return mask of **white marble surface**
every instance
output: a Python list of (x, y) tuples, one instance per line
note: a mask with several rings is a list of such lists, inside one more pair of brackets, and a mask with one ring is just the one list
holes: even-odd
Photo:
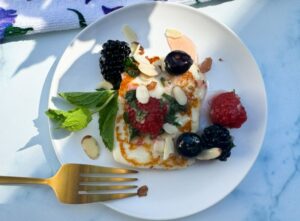
[[(237, 188), (226, 198), (211, 208), (192, 216), (182, 219), (186, 221), (203, 220), (217, 221), (222, 220), (228, 221), (243, 220), (248, 221), (259, 220), (263, 221), (300, 220), (300, 192), (299, 188), (300, 180), (299, 168), (300, 164), (300, 104), (299, 100), (300, 88), (300, 0), (234, 0), (198, 9), (205, 12), (226, 24), (238, 34), (253, 54), (261, 69), (265, 83), (268, 98), (269, 112), (268, 125), (265, 140), (260, 155), (250, 172)], [(77, 34), (79, 30), (65, 32), (42, 34), (28, 37), (0, 45), (0, 121), (1, 125), (0, 136), (0, 175), (9, 175), (47, 177), (53, 174), (59, 165), (54, 153), (49, 139), (47, 122), (44, 112), (47, 108), (47, 102), (49, 87), (55, 66), (69, 41)], [(63, 205), (59, 204), (50, 189), (42, 186), (28, 187), (0, 186), (0, 221), (9, 221), (26, 220), (35, 221), (44, 220), (48, 221), (57, 220), (71, 221), (88, 220), (136, 220), (113, 211), (99, 204), (78, 206)]]

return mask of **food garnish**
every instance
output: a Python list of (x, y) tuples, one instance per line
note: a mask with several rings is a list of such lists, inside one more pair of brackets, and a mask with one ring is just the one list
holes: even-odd
[(216, 124), (219, 124), (225, 127), (232, 128), (240, 128), (242, 125), (247, 119), (247, 115), (244, 107), (241, 102), (239, 96), (233, 91), (231, 92), (225, 92), (217, 95), (212, 99), (209, 113), (211, 121)]
[(49, 109), (46, 113), (46, 115), (51, 119), (57, 123), (58, 128), (62, 128), (72, 132), (78, 131), (86, 127), (91, 120), (92, 120), (91, 113), (88, 108), (83, 108), (79, 107), (68, 111)]
[(100, 67), (103, 78), (108, 81), (113, 85), (114, 89), (118, 89), (120, 85), (122, 78), (121, 79), (121, 74), (124, 70), (125, 66), (124, 63), (125, 61), (128, 57), (131, 51), (127, 43), (123, 41), (115, 40), (108, 40), (107, 42), (103, 44), (103, 48), (101, 51), (101, 56), (99, 60)]
[(95, 138), (90, 135), (87, 135), (83, 137), (81, 141), (82, 148), (89, 158), (94, 160), (98, 158), (100, 154), (100, 148)]
[(201, 151), (201, 152), (196, 158), (199, 160), (212, 160), (218, 158), (222, 153), (222, 149), (217, 147), (213, 148), (207, 149)]
[(144, 185), (140, 187), (139, 188), (137, 191), (138, 196), (141, 197), (147, 196), (148, 190), (148, 186)]
[(61, 110), (57, 110), (49, 109), (45, 114), (57, 124), (58, 128), (62, 128), (72, 132), (78, 131), (84, 129), (89, 123), (92, 119), (92, 114), (99, 113), (100, 118), (99, 121), (100, 134), (102, 137), (104, 143), (109, 150), (112, 150), (113, 146), (114, 136), (114, 127), (116, 115), (118, 109), (118, 105), (117, 100), (118, 95), (117, 91), (113, 90), (106, 90), (102, 89), (94, 92), (77, 92), (59, 93), (60, 97), (67, 101), (77, 107), (76, 108), (68, 111)]
[(233, 142), (233, 138), (230, 134), (229, 130), (226, 128), (220, 125), (215, 124), (207, 127), (203, 130), (203, 133), (201, 137), (203, 147), (206, 149), (215, 148), (220, 148), (222, 151), (221, 155), (216, 159), (218, 159), (222, 161), (226, 161), (229, 156), (230, 158), (231, 153), (231, 149), (235, 146)]
[(109, 102), (104, 108), (100, 108), (99, 113), (99, 121), (98, 119), (100, 134), (105, 145), (110, 151), (112, 151), (114, 144), (114, 134), (115, 122), (118, 109), (118, 95), (119, 94), (115, 93), (112, 98)]
[(176, 149), (179, 154), (186, 157), (191, 158), (196, 157), (200, 160), (205, 160), (218, 159), (222, 161), (226, 161), (231, 154), (231, 150), (234, 146), (232, 135), (231, 137), (229, 130), (219, 125), (212, 125), (207, 127), (206, 127), (201, 135), (194, 133), (189, 132), (181, 134), (177, 139), (176, 144)]
[(194, 133), (189, 132), (181, 134), (177, 139), (176, 144), (176, 149), (179, 154), (186, 157), (195, 157), (200, 153), (203, 148), (202, 149), (201, 138), (195, 133)]
[(206, 58), (205, 59), (199, 66), (199, 70), (200, 68), (201, 73), (205, 73), (209, 71), (210, 71), (212, 64), (212, 58), (208, 57)]
[(184, 73), (190, 68), (193, 63), (193, 61), (191, 57), (186, 52), (178, 50), (176, 50), (171, 52), (166, 56), (165, 61), (165, 68), (170, 74), (175, 75), (179, 75)]

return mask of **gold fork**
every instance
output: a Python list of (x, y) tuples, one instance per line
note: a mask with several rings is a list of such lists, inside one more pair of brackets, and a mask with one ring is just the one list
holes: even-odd
[(94, 185), (100, 182), (102, 183), (113, 182), (123, 182), (136, 181), (138, 178), (116, 177), (109, 177), (107, 176), (99, 177), (94, 174), (122, 174), (137, 173), (138, 171), (126, 169), (105, 167), (79, 164), (64, 164), (53, 177), (43, 179), (43, 178), (16, 177), (0, 176), (0, 184), (41, 184), (50, 186), (55, 193), (59, 201), (63, 203), (74, 204), (80, 204), (126, 198), (137, 195), (137, 192), (131, 193), (95, 193), (95, 191), (106, 190), (122, 190), (126, 189), (137, 188), (137, 185)]

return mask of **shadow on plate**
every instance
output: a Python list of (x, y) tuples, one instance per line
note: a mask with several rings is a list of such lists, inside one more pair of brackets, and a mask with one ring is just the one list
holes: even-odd
[[(101, 37), (101, 33), (108, 30), (96, 30), (89, 27), (83, 30), (89, 32), (89, 35), (83, 34), (70, 44), (70, 46), (64, 51), (71, 54), (80, 51), (79, 56), (74, 59), (70, 59), (72, 63), (64, 64), (64, 69), (57, 72), (63, 72), (58, 82), (58, 91), (60, 91), (60, 85), (70, 85), (62, 89), (65, 91), (90, 91), (94, 90), (98, 82), (102, 79), (98, 65), (99, 53), (101, 44), (108, 40)], [(21, 148), (17, 151), (21, 151), (38, 145), (42, 147), (46, 160), (54, 170), (58, 169), (60, 165), (52, 145), (48, 122), (45, 112), (48, 108), (48, 103), (51, 86), (57, 67), (60, 60), (56, 60), (49, 71), (43, 87), (41, 93), (39, 105), (39, 109), (38, 118), (33, 121), (38, 133), (34, 136)], [(44, 57), (44, 59), (57, 53), (54, 49), (45, 50), (45, 41), (43, 45), (36, 41), (35, 47), (29, 57), (18, 68), (14, 75), (24, 68), (25, 68), (40, 62)], [(141, 39), (142, 43), (145, 47), (149, 47), (149, 43), (147, 37), (149, 33), (150, 25), (142, 27), (144, 31), (142, 34)], [(61, 130), (57, 130), (53, 129), (52, 137), (55, 139), (62, 139), (70, 134)], [(57, 98), (53, 98), (54, 104), (56, 108), (69, 108), (72, 106), (64, 104)], [(151, 14), (153, 8), (148, 7), (147, 10), (143, 10), (142, 14), (146, 21)], [(119, 36), (109, 36), (110, 39), (125, 39), (120, 28), (119, 32)], [(104, 17), (106, 23), (110, 22), (110, 16), (114, 16), (114, 12)], [(71, 82), (71, 79), (77, 83), (71, 84), (66, 84), (66, 82)], [(93, 67), (93, 73), (89, 72), (88, 67)], [(65, 42), (62, 44), (58, 43), (61, 48), (65, 47)], [(86, 69), (82, 69), (82, 65), (86, 65)], [(43, 56), (37, 56), (40, 52)], [(68, 59), (64, 59), (65, 62), (69, 62)], [(94, 77), (88, 77), (91, 73)], [(118, 10), (117, 13), (122, 12), (122, 10)], [(121, 20), (122, 24), (127, 24), (122, 21)], [(68, 54), (63, 55), (66, 58)], [(133, 17), (136, 15), (128, 15)], [(143, 24), (147, 24), (145, 20)]]

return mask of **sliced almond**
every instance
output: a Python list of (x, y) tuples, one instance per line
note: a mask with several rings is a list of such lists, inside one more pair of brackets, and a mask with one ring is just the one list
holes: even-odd
[(174, 87), (173, 88), (173, 94), (177, 102), (181, 105), (185, 105), (187, 102), (187, 96), (186, 96), (184, 91), (180, 88), (182, 87), (176, 86)]
[(124, 35), (128, 42), (137, 42), (138, 39), (136, 34), (133, 30), (129, 25), (124, 25), (122, 29)]
[(82, 138), (81, 143), (82, 146), (84, 151), (87, 155), (89, 158), (94, 160), (98, 158), (100, 154), (100, 149), (96, 140), (92, 136), (88, 135), (86, 135), (86, 136)]
[(136, 90), (136, 97), (139, 102), (143, 104), (149, 103), (148, 102), (150, 97), (147, 87), (143, 85), (139, 85)]
[(154, 98), (161, 99), (163, 94), (164, 92), (165, 94), (165, 90), (163, 86), (159, 83), (157, 83), (156, 88), (155, 86), (154, 90), (149, 91), (150, 96)]
[(200, 71), (201, 73), (205, 73), (209, 71), (211, 69), (212, 63), (212, 59), (211, 57), (207, 57), (199, 66)]
[(109, 90), (114, 88), (113, 87), (113, 86), (110, 82), (106, 81), (101, 81), (97, 86), (97, 88), (101, 88)]
[(168, 133), (169, 134), (176, 134), (178, 132), (178, 128), (175, 126), (171, 124), (167, 123), (163, 124), (163, 127), (164, 131)]
[(146, 86), (149, 91), (151, 91), (155, 89), (157, 85), (157, 82), (156, 81), (152, 81), (148, 84), (146, 85), (148, 86)]
[(152, 78), (149, 76), (142, 73), (139, 75), (139, 79), (144, 83), (147, 84), (151, 82)]
[(163, 155), (164, 151), (165, 141), (163, 140), (156, 140), (153, 145), (153, 153), (154, 157), (156, 157), (162, 155)]
[(144, 185), (142, 186), (137, 190), (137, 194), (139, 197), (143, 197), (147, 196), (148, 190), (148, 186)]
[(139, 53), (140, 49), (140, 47), (142, 46), (138, 45), (133, 55), (134, 59), (140, 64), (150, 64), (149, 60), (144, 56)]
[(138, 66), (138, 68), (142, 73), (151, 77), (157, 76), (158, 74), (157, 70), (156, 72), (155, 66), (149, 63), (149, 64), (140, 63)]
[(204, 83), (204, 85), (199, 89), (198, 94), (198, 95), (201, 100), (204, 99), (205, 96), (207, 92), (207, 86), (205, 85), (207, 83)]
[(135, 52), (139, 47), (139, 43), (135, 41), (133, 42), (131, 42), (130, 46), (132, 54), (136, 53)]
[(182, 33), (177, 30), (173, 29), (166, 29), (165, 33), (166, 37), (173, 38), (175, 39), (178, 38), (182, 37)]
[(166, 136), (165, 141), (164, 152), (163, 156), (163, 160), (167, 160), (171, 154), (175, 153), (175, 150), (173, 141), (171, 136)]
[(196, 81), (200, 80), (204, 80), (204, 76), (201, 72), (200, 74), (199, 71), (198, 66), (194, 63), (193, 63), (190, 68), (189, 71), (190, 72), (191, 72), (193, 76)]
[(210, 160), (215, 159), (220, 156), (222, 152), (221, 148), (215, 147), (216, 148), (212, 148), (204, 150), (196, 157), (199, 160)]

